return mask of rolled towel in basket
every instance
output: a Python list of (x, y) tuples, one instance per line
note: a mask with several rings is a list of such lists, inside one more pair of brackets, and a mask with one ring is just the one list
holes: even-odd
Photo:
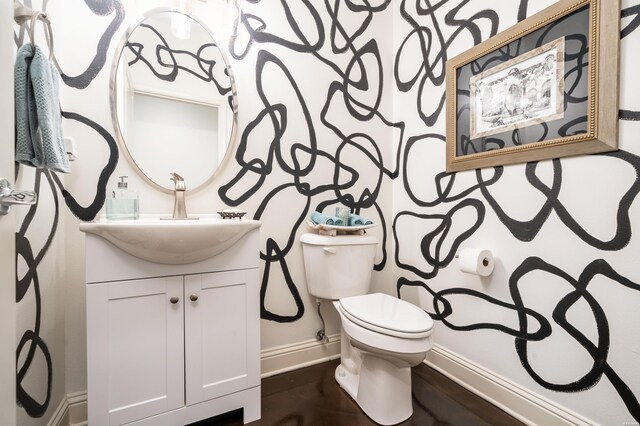
[(370, 220), (354, 214), (350, 214), (349, 217), (348, 222), (348, 226), (356, 226), (369, 225), (374, 223)]
[(311, 221), (315, 224), (321, 224), (339, 226), (344, 226), (343, 221), (337, 217), (333, 216), (322, 215), (322, 214), (316, 211), (311, 214)]

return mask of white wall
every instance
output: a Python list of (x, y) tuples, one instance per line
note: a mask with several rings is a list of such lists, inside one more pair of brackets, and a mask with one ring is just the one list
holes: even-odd
[[(539, 213), (548, 198), (528, 180), (525, 164), (504, 167), (504, 175), (483, 193), (474, 170), (443, 177), (445, 158), (446, 111), (437, 109), (445, 91), (443, 58), (451, 58), (475, 45), (470, 28), (477, 29), (483, 40), (490, 36), (492, 15), (500, 32), (516, 23), (519, 9), (528, 2), (504, 1), (471, 1), (457, 13), (453, 10), (460, 2), (448, 2), (430, 14), (416, 10), (416, 5), (403, 2), (414, 25), (434, 36), (423, 55), (415, 29), (399, 12), (395, 15), (394, 36), (397, 73), (405, 83), (417, 74), (415, 85), (395, 92), (395, 118), (404, 121), (414, 142), (398, 148), (406, 153), (402, 179), (394, 181), (394, 211), (398, 256), (394, 270), (401, 296), (418, 304), (435, 317), (435, 344), (470, 361), (474, 365), (504, 378), (571, 411), (593, 423), (610, 425), (636, 421), (640, 418), (637, 400), (640, 393), (640, 378), (638, 353), (640, 274), (636, 266), (639, 241), (634, 232), (640, 210), (637, 198), (639, 147), (636, 136), (640, 128), (637, 121), (620, 120), (620, 152), (614, 156), (583, 156), (539, 163), (534, 175), (550, 187), (554, 178), (561, 180), (559, 195), (548, 214)], [(427, 248), (434, 255), (436, 243), (441, 242), (440, 261), (466, 247), (490, 248), (497, 258), (495, 271), (488, 279), (460, 273), (455, 260), (438, 269), (428, 262), (420, 245), (427, 233), (450, 220), (451, 229), (446, 237), (439, 233)], [(640, 32), (636, 29), (622, 40), (621, 65), (621, 110), (638, 111), (637, 88), (635, 47), (640, 40)], [(569, 325), (563, 329), (557, 320), (581, 274), (588, 290), (565, 314)], [(597, 275), (589, 281), (585, 268), (600, 258), (624, 279)], [(592, 386), (580, 381), (594, 365), (604, 365), (605, 373), (597, 372)], [(541, 264), (528, 258), (536, 256), (559, 270), (565, 277), (540, 270)], [(554, 2), (547, 0), (528, 3), (527, 17)], [(549, 337), (536, 336), (540, 315), (551, 328)], [(478, 228), (456, 248), (454, 239), (478, 222)], [(615, 235), (631, 237), (627, 245), (608, 244)], [(442, 188), (455, 179), (450, 191), (438, 195), (438, 179)], [(622, 8), (639, 7), (638, 0), (625, 0)], [(587, 351), (573, 336), (585, 335)], [(493, 168), (481, 171), (484, 180), (493, 176)], [(425, 115), (435, 115), (432, 124), (419, 115), (420, 108)], [(517, 314), (529, 308), (526, 325)], [(600, 274), (606, 271), (603, 263), (592, 264)], [(518, 279), (518, 271), (530, 266), (532, 270)], [(419, 220), (409, 215), (415, 214), (436, 215)], [(426, 75), (425, 62), (433, 69), (433, 76)], [(621, 20), (624, 29), (635, 14)], [(525, 369), (521, 360), (528, 360), (532, 370)], [(624, 216), (631, 219), (630, 228), (625, 227)], [(541, 227), (538, 233), (532, 232), (537, 223)], [(437, 31), (444, 35), (440, 42)]]

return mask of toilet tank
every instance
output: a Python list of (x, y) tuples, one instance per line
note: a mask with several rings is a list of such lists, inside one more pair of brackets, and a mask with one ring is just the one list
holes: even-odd
[(377, 249), (378, 239), (372, 236), (349, 235), (329, 236), (307, 233), (301, 236), (307, 285), (310, 294), (318, 298), (336, 300), (341, 298), (365, 294), (368, 292)]

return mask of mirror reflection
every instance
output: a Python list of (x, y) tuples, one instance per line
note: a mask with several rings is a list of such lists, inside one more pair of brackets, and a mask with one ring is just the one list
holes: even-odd
[(231, 70), (212, 34), (192, 16), (176, 11), (159, 11), (151, 13), (130, 32), (120, 52), (115, 72), (113, 112), (124, 150), (133, 164), (151, 183), (167, 190), (174, 189), (168, 173), (175, 172), (184, 177), (188, 189), (195, 189), (209, 182), (223, 158), (232, 136), (237, 110)]

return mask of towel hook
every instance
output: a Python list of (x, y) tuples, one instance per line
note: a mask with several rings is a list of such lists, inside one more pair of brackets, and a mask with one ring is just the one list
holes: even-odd
[(55, 63), (57, 67), (57, 62), (55, 61), (54, 48), (54, 41), (52, 29), (50, 20), (45, 18), (43, 22), (45, 25), (45, 37), (49, 51), (49, 60), (55, 62)]
[(35, 26), (40, 14), (39, 12), (33, 12), (33, 14), (31, 18), (28, 30), (28, 35), (32, 46), (35, 50), (36, 45), (35, 44)]
[(33, 16), (33, 10), (19, 2), (18, 0), (14, 0), (14, 19), (17, 24), (22, 25), (27, 20)]
[(18, 24), (22, 25), (28, 20), (30, 21), (28, 25), (28, 34), (31, 44), (35, 49), (35, 29), (37, 21), (43, 22), (44, 26), (44, 33), (49, 52), (49, 59), (55, 66), (61, 75), (62, 71), (56, 59), (54, 51), (54, 39), (51, 24), (51, 20), (46, 12), (32, 10), (32, 9), (23, 5), (19, 1), (14, 0), (14, 19)]
[(44, 32), (45, 38), (49, 51), (49, 59), (52, 60), (54, 53), (54, 45), (53, 34), (50, 21), (47, 16), (47, 14), (35, 10), (31, 18), (28, 34), (32, 45), (35, 49), (35, 29), (37, 21), (39, 20), (43, 22), (45, 31)]

